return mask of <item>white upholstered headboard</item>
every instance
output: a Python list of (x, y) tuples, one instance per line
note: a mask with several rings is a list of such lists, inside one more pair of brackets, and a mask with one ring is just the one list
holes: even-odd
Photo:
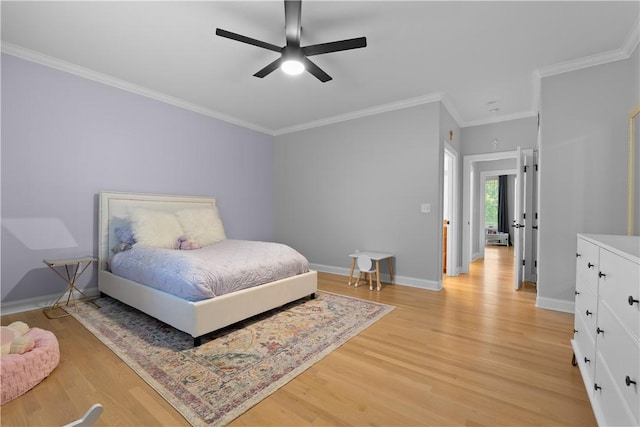
[(127, 216), (132, 208), (142, 208), (172, 212), (187, 208), (206, 207), (212, 207), (216, 205), (216, 199), (208, 197), (128, 193), (118, 192), (99, 192), (99, 219), (98, 242), (99, 270), (107, 269), (107, 263), (110, 257), (110, 249), (120, 242), (114, 233), (115, 228), (125, 224)]

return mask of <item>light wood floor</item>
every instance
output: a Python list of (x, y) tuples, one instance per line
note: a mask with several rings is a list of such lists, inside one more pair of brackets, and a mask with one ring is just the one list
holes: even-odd
[[(596, 426), (578, 369), (571, 366), (573, 315), (534, 308), (536, 287), (528, 286), (516, 293), (512, 285), (512, 251), (507, 247), (488, 247), (485, 260), (474, 262), (470, 274), (445, 279), (444, 291), (436, 292), (398, 285), (384, 286), (381, 292), (370, 292), (367, 286), (349, 288), (345, 277), (326, 274), (319, 274), (319, 289), (395, 305), (395, 310), (235, 420), (230, 426), (372, 425), (388, 426), (466, 425), (471, 426), (520, 425)], [(139, 425), (187, 425), (184, 419), (116, 356), (72, 318), (49, 320), (39, 311), (1, 317), (3, 326), (17, 319), (54, 332), (59, 339), (62, 355), (60, 364), (47, 379), (23, 396), (1, 407), (1, 425), (61, 425), (78, 418), (96, 401), (106, 408), (96, 425), (122, 426)]]

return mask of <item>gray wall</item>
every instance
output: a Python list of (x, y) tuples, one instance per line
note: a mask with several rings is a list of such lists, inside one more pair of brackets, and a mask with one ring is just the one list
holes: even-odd
[(627, 115), (639, 96), (631, 89), (638, 86), (637, 48), (635, 60), (623, 60), (542, 79), (541, 96), (541, 112), (539, 236), (538, 293), (539, 303), (574, 302), (576, 233), (626, 234), (627, 156)]
[[(395, 271), (399, 283), (428, 287), (438, 286), (441, 282), (441, 233), (442, 151), (439, 103), (431, 103), (297, 132), (276, 137), (275, 150), (274, 185), (275, 233), (276, 239), (300, 249), (318, 269), (348, 274), (349, 256), (355, 249), (391, 252), (396, 255)], [(431, 214), (420, 213), (420, 203), (431, 203)]]
[[(56, 258), (97, 253), (97, 193), (103, 190), (213, 196), (218, 198), (220, 212), (228, 237), (267, 240), (273, 239), (272, 178), (273, 137), (263, 134), (7, 55), (2, 55), (2, 105), (1, 208), (2, 217), (1, 300), (5, 302), (50, 295), (65, 290), (65, 284), (41, 262), (43, 258)], [(79, 287), (97, 286), (95, 265), (92, 273), (84, 275)]]
[(491, 143), (495, 138), (499, 141), (497, 151), (499, 152), (516, 150), (518, 145), (523, 149), (528, 148), (535, 149), (537, 144), (537, 117), (533, 116), (524, 118), (488, 124), (466, 127), (462, 129), (462, 142), (461, 146), (463, 155), (472, 155), (490, 153), (494, 151), (493, 146)]

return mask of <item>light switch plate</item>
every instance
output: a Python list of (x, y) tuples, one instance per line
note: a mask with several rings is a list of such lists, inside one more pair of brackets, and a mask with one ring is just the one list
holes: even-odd
[(422, 203), (421, 206), (421, 212), (424, 213), (430, 213), (431, 209), (430, 203)]

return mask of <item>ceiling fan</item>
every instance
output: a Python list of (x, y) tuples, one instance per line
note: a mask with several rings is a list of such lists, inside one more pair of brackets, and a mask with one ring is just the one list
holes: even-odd
[(285, 73), (292, 74), (300, 74), (306, 70), (324, 83), (333, 78), (307, 58), (310, 56), (366, 47), (366, 37), (361, 37), (300, 47), (301, 23), (301, 0), (285, 0), (284, 4), (285, 14), (285, 25), (286, 45), (281, 47), (265, 42), (218, 28), (216, 30), (216, 35), (252, 45), (280, 53), (280, 57), (254, 74), (255, 77), (263, 78), (278, 68), (282, 68)]

